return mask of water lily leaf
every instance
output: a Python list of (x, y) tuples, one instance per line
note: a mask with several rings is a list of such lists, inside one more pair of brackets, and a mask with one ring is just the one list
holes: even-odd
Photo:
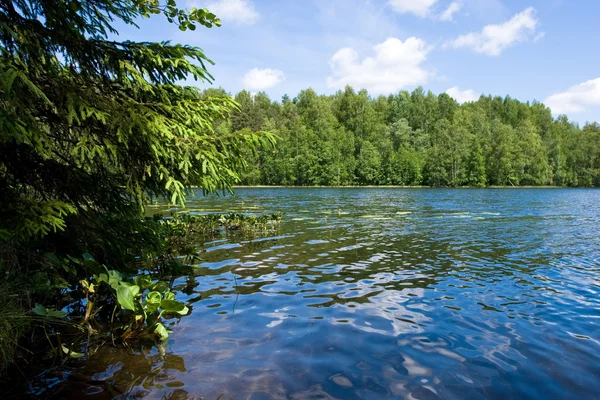
[(164, 327), (162, 323), (158, 323), (154, 329), (154, 333), (158, 334), (160, 338), (161, 341), (167, 340), (169, 335), (169, 334), (168, 330)]
[(85, 354), (73, 351), (69, 349), (63, 344), (62, 346), (62, 350), (68, 357), (73, 358), (80, 358), (85, 356)]
[[(118, 285), (116, 289), (117, 296), (117, 300), (121, 307), (128, 310), (135, 310), (135, 304), (134, 293), (131, 288), (125, 285)], [(139, 292), (139, 287), (138, 290)]]
[(181, 302), (174, 300), (169, 300), (165, 299), (161, 301), (161, 307), (164, 311), (171, 312), (177, 312), (177, 313), (182, 311), (185, 309), (185, 305)]

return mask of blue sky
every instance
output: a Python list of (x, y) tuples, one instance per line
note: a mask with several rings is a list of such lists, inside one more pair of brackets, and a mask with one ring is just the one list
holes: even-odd
[(284, 93), (294, 97), (301, 90), (311, 87), (319, 93), (333, 93), (346, 84), (367, 89), (373, 96), (421, 86), (436, 93), (448, 92), (461, 102), (478, 98), (479, 94), (508, 95), (524, 101), (537, 99), (552, 107), (555, 114), (565, 113), (572, 119), (580, 122), (600, 120), (600, 53), (595, 45), (600, 33), (597, 17), (600, 13), (600, 1), (593, 0), (201, 0), (179, 0), (179, 6), (208, 8), (223, 20), (223, 27), (182, 32), (159, 16), (140, 22), (140, 30), (120, 26), (121, 37), (134, 40), (157, 41), (166, 40), (200, 46), (216, 64), (209, 69), (216, 79), (214, 84), (232, 93), (245, 89), (255, 92), (263, 90), (278, 101)]

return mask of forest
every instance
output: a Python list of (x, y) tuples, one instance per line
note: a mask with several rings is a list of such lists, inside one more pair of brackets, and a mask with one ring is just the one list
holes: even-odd
[[(220, 123), (216, 128), (220, 133), (265, 131), (273, 133), (280, 138), (275, 149), (262, 149), (257, 152), (245, 152), (249, 167), (242, 175), (243, 185), (327, 186), (380, 185), (450, 187), (531, 186), (600, 187), (600, 124), (588, 123), (582, 128), (564, 115), (554, 118), (550, 109), (540, 102), (524, 103), (510, 97), (481, 96), (479, 100), (461, 105), (445, 93), (437, 95), (420, 87), (410, 92), (404, 91), (386, 96), (373, 97), (366, 91), (347, 87), (333, 95), (319, 95), (312, 89), (303, 90), (295, 99), (284, 96), (281, 102), (272, 101), (264, 91), (254, 95), (244, 90), (233, 96), (242, 108), (233, 112), (229, 120)], [(222, 89), (207, 89), (212, 96), (227, 95)]]

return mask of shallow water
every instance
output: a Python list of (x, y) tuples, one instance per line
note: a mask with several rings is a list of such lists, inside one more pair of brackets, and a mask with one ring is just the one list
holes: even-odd
[(279, 231), (255, 241), (218, 240), (204, 245), (203, 259), (194, 276), (178, 280), (179, 298), (191, 304), (192, 313), (177, 323), (163, 354), (157, 348), (134, 352), (106, 347), (90, 359), (81, 370), (74, 372), (58, 396), (71, 397), (87, 394), (91, 398), (127, 397), (168, 398), (303, 399), (404, 397), (417, 399), (542, 398), (592, 398), (600, 396), (600, 190), (548, 190), (268, 189), (238, 189), (235, 197), (197, 197), (187, 204), (193, 212), (286, 212)]

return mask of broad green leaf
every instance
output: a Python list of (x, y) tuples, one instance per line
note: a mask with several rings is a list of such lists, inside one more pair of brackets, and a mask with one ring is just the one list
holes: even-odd
[(189, 308), (187, 306), (183, 306), (185, 307), (181, 310), (176, 312), (179, 314), (183, 316), (188, 314), (189, 312)]
[(163, 341), (168, 339), (169, 335), (169, 334), (168, 330), (164, 327), (162, 323), (157, 323), (155, 327), (153, 332), (159, 335), (160, 340)]
[(172, 292), (168, 291), (164, 293), (164, 296), (165, 300), (174, 300), (175, 294)]
[(161, 307), (164, 311), (171, 312), (180, 312), (184, 310), (185, 306), (185, 304), (181, 302), (174, 300), (169, 300), (165, 299), (161, 301)]
[(47, 314), (47, 310), (43, 305), (39, 304), (36, 303), (35, 307), (31, 310), (36, 314), (42, 316), (46, 316)]
[(57, 310), (48, 310), (47, 315), (48, 317), (53, 318), (63, 318), (67, 316), (67, 313), (63, 311)]
[(120, 304), (122, 308), (133, 311), (135, 308), (135, 304), (134, 293), (130, 287), (121, 284), (117, 286), (116, 290), (118, 303)]
[(103, 282), (108, 283), (108, 275), (104, 273), (101, 273), (95, 277), (98, 282), (99, 283)]
[(147, 294), (146, 301), (148, 303), (156, 304), (160, 304), (162, 299), (162, 297), (160, 293), (156, 291), (154, 291)]
[(123, 280), (122, 274), (120, 272), (113, 270), (109, 270), (108, 272), (108, 276), (107, 283), (111, 286), (116, 289), (117, 285)]
[(158, 292), (154, 291), (147, 294), (145, 305), (146, 309), (149, 312), (153, 312), (157, 311), (161, 304), (162, 299), (162, 295)]
[(140, 275), (135, 278), (135, 284), (139, 286), (142, 291), (148, 288), (152, 285), (151, 279), (149, 275)]
[(40, 316), (51, 318), (63, 318), (67, 316), (67, 313), (62, 311), (52, 309), (48, 309), (42, 305), (40, 304), (36, 304), (36, 305), (32, 310), (34, 313)]
[(156, 291), (162, 293), (168, 290), (168, 284), (163, 281), (159, 281), (149, 288), (151, 289), (149, 290)]

